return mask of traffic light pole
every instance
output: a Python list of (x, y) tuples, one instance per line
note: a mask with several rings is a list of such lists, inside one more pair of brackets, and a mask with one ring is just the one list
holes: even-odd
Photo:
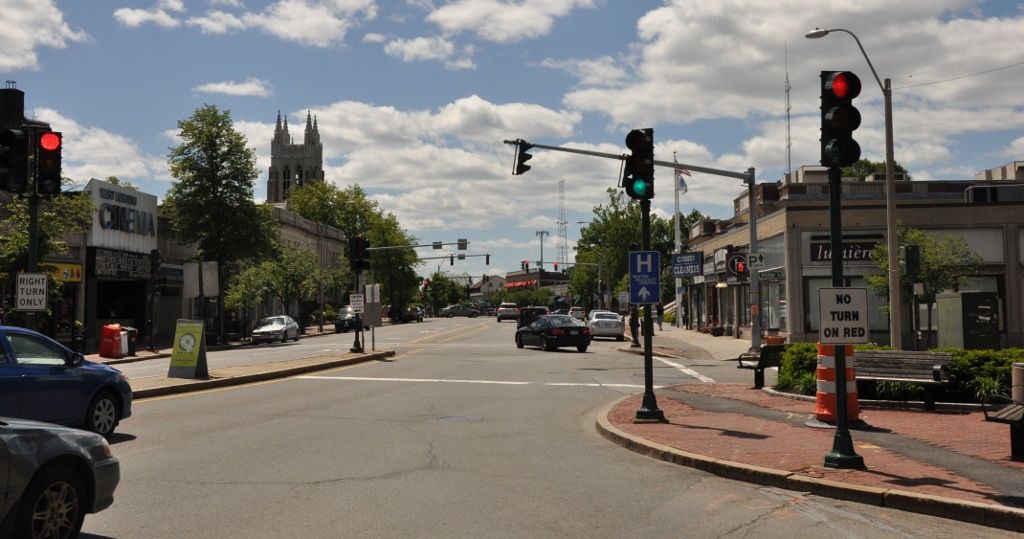
[[(28, 200), (29, 220), (29, 244), (27, 266), (27, 273), (33, 273), (37, 271), (39, 234), (38, 231), (38, 219), (40, 196), (34, 192), (35, 183), (34, 181), (29, 184), (30, 192), (27, 196)], [(28, 329), (39, 330), (36, 326), (36, 312), (27, 312), (26, 320)]]
[[(864, 468), (863, 458), (856, 454), (848, 426), (847, 385), (847, 372), (845, 352), (845, 344), (834, 345), (836, 412), (836, 431), (834, 436), (832, 451), (825, 455), (824, 463), (826, 467), (843, 469)], [(830, 237), (832, 284), (836, 288), (844, 286), (842, 247), (841, 208), (841, 168), (831, 166), (828, 171), (830, 206)]]
[[(641, 406), (635, 413), (634, 423), (667, 423), (664, 413), (658, 407), (653, 388), (653, 330), (654, 326), (650, 304), (645, 304), (644, 309), (643, 329), (644, 339), (644, 382), (645, 388)], [(642, 251), (650, 250), (650, 211), (651, 203), (650, 199), (644, 199), (640, 201), (642, 217)]]

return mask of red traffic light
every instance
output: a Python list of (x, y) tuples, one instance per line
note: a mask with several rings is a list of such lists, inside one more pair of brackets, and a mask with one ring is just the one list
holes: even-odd
[(848, 72), (837, 72), (832, 74), (826, 83), (826, 87), (839, 99), (852, 99), (857, 97), (861, 90), (861, 84), (859, 79), (855, 74)]
[(49, 132), (41, 134), (39, 141), (39, 144), (42, 149), (48, 151), (55, 151), (60, 149), (62, 145), (62, 136), (58, 133)]

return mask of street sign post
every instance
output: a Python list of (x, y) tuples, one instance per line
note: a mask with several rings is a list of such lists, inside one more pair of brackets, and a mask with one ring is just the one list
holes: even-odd
[(638, 305), (651, 305), (660, 303), (660, 251), (631, 251), (629, 257), (630, 303)]
[(766, 265), (766, 257), (760, 253), (750, 252), (747, 258), (748, 267), (752, 270), (756, 270), (765, 269)]
[(37, 312), (46, 311), (47, 297), (48, 277), (46, 273), (27, 273), (23, 272), (17, 274), (16, 300), (16, 311)]
[(819, 341), (823, 344), (836, 345), (869, 343), (867, 293), (866, 288), (857, 288), (838, 287), (819, 289)]
[(623, 291), (618, 294), (618, 302), (621, 307), (627, 306), (629, 303), (630, 296), (629, 292)]
[(364, 311), (364, 294), (350, 294), (350, 304), (353, 308), (353, 312), (362, 314)]

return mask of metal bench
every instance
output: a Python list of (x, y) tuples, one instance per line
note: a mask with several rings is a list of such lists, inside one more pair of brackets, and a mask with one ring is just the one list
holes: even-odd
[(1015, 460), (1024, 460), (1024, 403), (1023, 403), (1004, 397), (1000, 400), (1004, 400), (1008, 403), (1000, 409), (990, 412), (985, 402), (982, 403), (982, 408), (985, 420), (1010, 425), (1011, 451), (1011, 458)]
[(780, 366), (782, 355), (788, 345), (782, 344), (774, 344), (772, 345), (764, 345), (756, 355), (752, 353), (743, 354), (737, 359), (739, 368), (754, 370), (754, 385), (755, 389), (760, 389), (764, 387), (764, 372), (767, 368)]
[(857, 381), (883, 381), (906, 382), (923, 385), (925, 389), (925, 410), (935, 410), (935, 394), (937, 389), (949, 383), (952, 354), (941, 352), (892, 350), (857, 350), (853, 356)]

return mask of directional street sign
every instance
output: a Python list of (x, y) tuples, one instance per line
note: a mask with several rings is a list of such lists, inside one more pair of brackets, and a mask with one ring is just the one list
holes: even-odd
[(755, 253), (753, 252), (748, 254), (747, 261), (749, 269), (754, 270), (765, 269), (766, 265), (766, 257), (760, 253)]
[(353, 309), (353, 312), (358, 313), (364, 313), (364, 295), (360, 294), (350, 294), (349, 302)]
[(660, 304), (660, 251), (634, 251), (629, 253), (630, 304)]
[(46, 273), (22, 273), (17, 273), (16, 300), (16, 310), (32, 312), (41, 311), (45, 311), (47, 306), (47, 299), (48, 277)]

